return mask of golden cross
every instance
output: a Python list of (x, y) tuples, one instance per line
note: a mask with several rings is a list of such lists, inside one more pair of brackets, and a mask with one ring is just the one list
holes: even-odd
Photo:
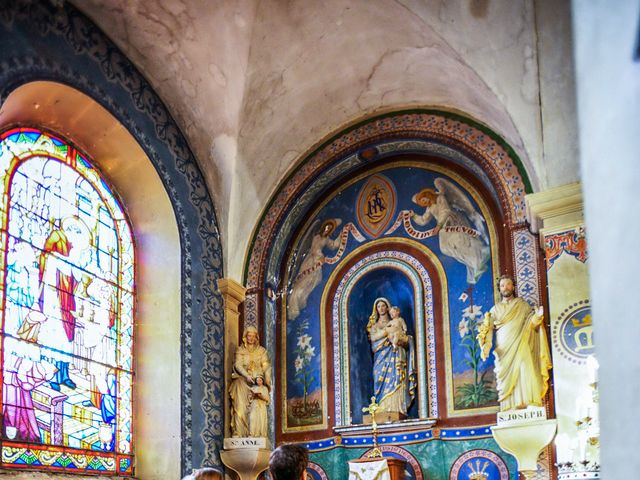
[(368, 407), (365, 407), (362, 409), (363, 413), (369, 413), (372, 418), (372, 429), (374, 444), (374, 449), (369, 453), (368, 458), (376, 458), (383, 457), (381, 450), (379, 448), (377, 440), (377, 425), (375, 417), (376, 412), (382, 408), (377, 404), (375, 396), (371, 396), (371, 402)]
[(380, 408), (379, 404), (377, 404), (375, 396), (371, 396), (371, 402), (368, 407), (365, 407), (362, 409), (363, 413), (370, 413), (372, 417), (373, 421), (373, 424), (375, 424), (375, 414)]

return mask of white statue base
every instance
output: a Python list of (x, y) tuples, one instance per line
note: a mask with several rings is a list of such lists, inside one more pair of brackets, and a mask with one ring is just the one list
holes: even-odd
[(557, 419), (547, 420), (545, 408), (539, 407), (528, 407), (525, 409), (502, 412), (498, 413), (498, 425), (491, 428), (494, 439), (503, 450), (513, 455), (517, 459), (519, 471), (527, 478), (532, 478), (537, 470), (537, 460), (540, 453), (554, 438), (557, 427)]
[(261, 473), (268, 469), (269, 457), (271, 453), (271, 446), (269, 440), (263, 437), (234, 437), (230, 438), (225, 438), (223, 445), (224, 449), (219, 453), (223, 464), (236, 473), (241, 480), (256, 480)]

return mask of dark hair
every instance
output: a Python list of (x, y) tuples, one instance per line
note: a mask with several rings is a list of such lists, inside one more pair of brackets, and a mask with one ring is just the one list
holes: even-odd
[(308, 451), (304, 446), (288, 444), (277, 448), (271, 453), (269, 461), (269, 469), (273, 480), (299, 480), (305, 470), (308, 463)]
[(516, 284), (515, 280), (511, 275), (507, 274), (504, 274), (502, 275), (496, 279), (496, 285), (499, 289), (500, 283), (503, 280), (510, 280), (515, 288)]
[(209, 467), (205, 467), (194, 471), (193, 476), (194, 480), (222, 480), (223, 478), (222, 473), (218, 470)]

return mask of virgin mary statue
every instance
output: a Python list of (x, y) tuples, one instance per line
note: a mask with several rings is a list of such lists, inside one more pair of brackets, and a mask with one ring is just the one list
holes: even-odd
[(383, 412), (399, 412), (405, 416), (415, 397), (416, 378), (414, 356), (413, 338), (406, 335), (406, 325), (404, 333), (398, 331), (399, 325), (404, 325), (404, 321), (397, 316), (392, 318), (391, 314), (392, 306), (386, 298), (380, 297), (375, 300), (367, 326), (367, 330), (373, 354), (373, 367), (374, 395)]

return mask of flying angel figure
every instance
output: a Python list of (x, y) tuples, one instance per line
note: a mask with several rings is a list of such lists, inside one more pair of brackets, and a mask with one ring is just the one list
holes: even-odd
[(489, 240), (484, 218), (476, 210), (463, 191), (447, 179), (440, 177), (434, 180), (435, 190), (428, 188), (422, 190), (412, 197), (412, 201), (426, 210), (421, 214), (413, 213), (412, 219), (417, 225), (424, 226), (430, 223), (433, 218), (436, 222), (435, 233), (439, 235), (439, 243), (442, 253), (453, 258), (467, 267), (467, 283), (474, 285), (487, 269), (490, 256)]
[(309, 295), (315, 289), (322, 279), (322, 265), (327, 261), (323, 249), (337, 250), (340, 245), (340, 234), (334, 240), (329, 237), (342, 222), (338, 217), (324, 221), (321, 225), (319, 220), (315, 221), (302, 239), (292, 265), (290, 276), (292, 280), (287, 301), (288, 320), (294, 320), (306, 306)]

